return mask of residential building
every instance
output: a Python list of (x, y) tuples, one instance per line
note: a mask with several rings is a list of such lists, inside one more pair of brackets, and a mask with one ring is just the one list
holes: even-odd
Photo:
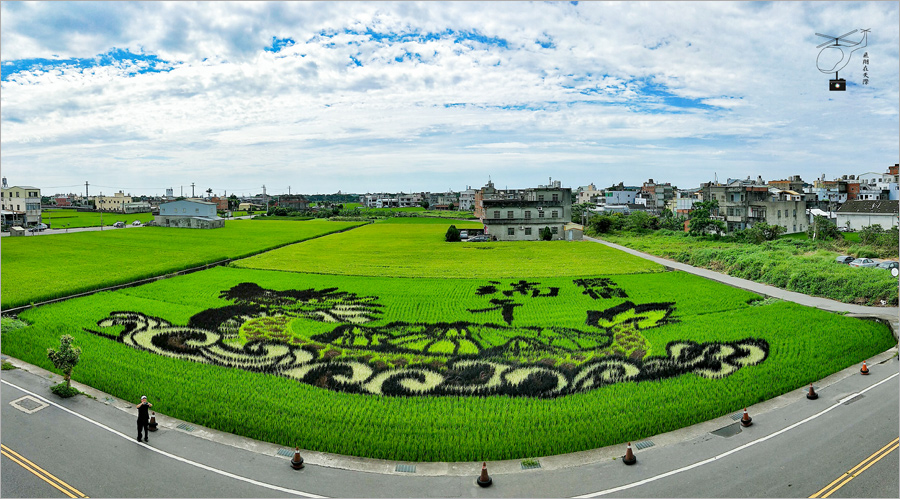
[(169, 227), (198, 228), (207, 229), (224, 227), (224, 219), (217, 216), (215, 203), (203, 201), (186, 199), (159, 204), (159, 215), (155, 216), (155, 225)]
[(421, 206), (422, 201), (424, 198), (424, 193), (411, 193), (407, 194), (401, 192), (397, 197), (399, 207), (403, 208), (408, 207), (417, 207)]
[[(303, 195), (281, 195), (277, 202), (277, 206), (280, 207), (295, 211), (304, 211), (309, 209), (309, 202)], [(227, 199), (226, 201), (226, 210), (227, 208)]]
[(761, 221), (771, 225), (781, 225), (787, 234), (805, 231), (808, 225), (804, 193), (795, 191), (770, 188), (760, 178), (753, 180), (746, 180), (729, 180), (729, 184), (711, 183), (701, 184), (701, 194), (703, 201), (717, 200), (719, 208), (711, 213), (713, 217), (726, 222), (726, 232), (746, 229)]
[(459, 192), (459, 211), (465, 211), (474, 210), (475, 200), (475, 195), (477, 191), (469, 186), (467, 186), (466, 190)]
[(602, 198), (600, 198), (601, 204), (612, 205), (634, 204), (640, 188), (633, 186), (625, 186), (620, 182), (617, 186), (613, 186), (604, 190), (604, 194)]
[(597, 189), (595, 185), (592, 183), (586, 186), (580, 186), (576, 191), (576, 203), (580, 204), (587, 203), (596, 203), (599, 197), (603, 196), (603, 191)]
[(7, 180), (4, 176), (2, 179), (2, 189), (0, 189), (0, 208), (3, 212), (2, 216), (4, 225), (15, 224), (23, 224), (27, 226), (35, 225), (41, 222), (41, 196), (39, 188), (30, 186), (8, 186)]
[(503, 241), (539, 240), (541, 228), (549, 227), (554, 240), (563, 239), (565, 225), (571, 222), (571, 205), (572, 197), (571, 188), (562, 188), (560, 182), (551, 180), (550, 184), (527, 189), (508, 191), (495, 190), (491, 181), (481, 191), (480, 202), (482, 215), (480, 219), (485, 226), (485, 233)]
[[(675, 189), (670, 183), (660, 184), (655, 183), (653, 179), (649, 179), (649, 181), (644, 183), (635, 201), (635, 204), (642, 204), (650, 211), (654, 213), (658, 213), (665, 208), (667, 203), (671, 200), (675, 198)], [(643, 201), (637, 201), (637, 199), (643, 199)]]
[(119, 191), (112, 196), (96, 196), (95, 201), (95, 208), (102, 211), (111, 211), (124, 212), (124, 205), (133, 201), (130, 195), (125, 195), (123, 191)]
[(217, 196), (209, 198), (209, 202), (216, 204), (216, 209), (222, 211), (228, 211), (228, 198), (224, 196), (221, 197)]
[(843, 204), (837, 211), (837, 226), (842, 227), (848, 227), (854, 230), (859, 230), (864, 227), (877, 224), (886, 229), (900, 225), (898, 218), (900, 214), (900, 202), (888, 200), (851, 200)]

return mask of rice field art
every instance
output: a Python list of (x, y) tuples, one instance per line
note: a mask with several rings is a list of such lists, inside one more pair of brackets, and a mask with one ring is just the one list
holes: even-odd
[(153, 397), (157, 412), (210, 428), (290, 447), (354, 456), (409, 461), (462, 461), (512, 459), (576, 452), (645, 438), (726, 414), (804, 386), (896, 344), (886, 326), (777, 301), (679, 272), (645, 272), (629, 274), (439, 278), (335, 275), (225, 267), (36, 307), (19, 314), (20, 327), (2, 327), (2, 353), (53, 370), (45, 355), (63, 333), (72, 335), (84, 354), (72, 378), (120, 398)]
[[(521, 280), (513, 282), (490, 281), (474, 290), (474, 295), (485, 298), (485, 308), (467, 309), (473, 316), (473, 321), (429, 322), (391, 321), (383, 325), (368, 325), (383, 313), (376, 296), (359, 296), (335, 288), (276, 291), (246, 281), (221, 292), (221, 298), (234, 304), (199, 312), (183, 326), (137, 312), (116, 312), (98, 322), (98, 327), (125, 326), (116, 339), (131, 347), (171, 357), (279, 375), (321, 388), (354, 393), (401, 396), (438, 395), (496, 395), (554, 397), (594, 389), (612, 383), (659, 379), (691, 372), (707, 378), (722, 378), (743, 367), (763, 363), (769, 351), (767, 342), (749, 337), (740, 341), (699, 343), (687, 340), (669, 341), (665, 355), (643, 359), (649, 344), (640, 331), (666, 324), (675, 309), (675, 303), (624, 303), (602, 310), (586, 310), (582, 329), (549, 325), (525, 326), (515, 324), (515, 310), (533, 300), (558, 299), (559, 287), (543, 287), (540, 283)], [(290, 320), (298, 318), (336, 324), (332, 330), (298, 341), (264, 338), (233, 347), (228, 342), (238, 340), (240, 328), (264, 328), (273, 337), (285, 337)], [(627, 294), (609, 279), (574, 279), (589, 296), (607, 296), (612, 292), (627, 299)], [(476, 322), (478, 314), (499, 310), (503, 323)], [(540, 359), (556, 359), (569, 355), (581, 360), (556, 367), (540, 363)], [(390, 367), (384, 361), (370, 362), (373, 354), (389, 357), (397, 367)]]

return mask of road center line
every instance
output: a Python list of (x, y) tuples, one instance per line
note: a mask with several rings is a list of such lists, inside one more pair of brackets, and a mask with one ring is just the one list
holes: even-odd
[(265, 488), (299, 496), (311, 498), (322, 498), (327, 497), (283, 487), (259, 481), (238, 475), (190, 460), (144, 444), (138, 442), (122, 433), (99, 422), (71, 410), (30, 391), (4, 380), (0, 380), (4, 384), (8, 385), (39, 399), (51, 405), (114, 434), (128, 441), (144, 447), (154, 452), (192, 466), (224, 476)]
[[(776, 432), (749, 442), (729, 451), (717, 455), (702, 461), (657, 475), (635, 482), (617, 487), (573, 497), (577, 498), (591, 498), (634, 488), (649, 483), (686, 471), (708, 464), (775, 437), (817, 418), (842, 405), (844, 401), (838, 401), (833, 405), (817, 413)], [(889, 377), (853, 395), (856, 396), (862, 394), (874, 388), (899, 376), (900, 373), (894, 373)]]

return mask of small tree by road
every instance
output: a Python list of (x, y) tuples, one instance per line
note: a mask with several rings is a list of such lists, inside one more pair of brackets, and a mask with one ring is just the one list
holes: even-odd
[(47, 348), (47, 355), (56, 368), (62, 371), (64, 376), (64, 382), (53, 386), (51, 390), (62, 397), (70, 397), (79, 393), (78, 390), (74, 389), (70, 386), (71, 373), (78, 361), (82, 350), (78, 347), (72, 347), (73, 337), (67, 334), (60, 337), (60, 347), (58, 351), (51, 348)]

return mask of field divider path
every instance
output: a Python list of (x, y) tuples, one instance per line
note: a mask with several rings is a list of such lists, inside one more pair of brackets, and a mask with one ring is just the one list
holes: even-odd
[(225, 266), (235, 261), (278, 249), (294, 244), (298, 244), (334, 234), (340, 233), (371, 224), (367, 223), (323, 234), (312, 236), (302, 240), (285, 243), (248, 254), (242, 255), (173, 272), (129, 282), (83, 292), (71, 295), (56, 298), (36, 303), (1, 310), (3, 315), (14, 315), (31, 308), (64, 301), (75, 298), (83, 297), (106, 291), (111, 291), (139, 286), (161, 280), (205, 270), (219, 266)]
[(839, 313), (845, 313), (852, 317), (878, 319), (889, 324), (895, 338), (898, 338), (898, 330), (900, 330), (900, 307), (877, 307), (849, 304), (826, 298), (811, 296), (748, 280), (666, 259), (603, 240), (584, 236), (584, 240), (601, 244), (660, 264), (671, 270), (677, 270), (689, 273), (725, 284), (734, 287), (760, 294), (767, 297), (772, 297), (827, 311)]

